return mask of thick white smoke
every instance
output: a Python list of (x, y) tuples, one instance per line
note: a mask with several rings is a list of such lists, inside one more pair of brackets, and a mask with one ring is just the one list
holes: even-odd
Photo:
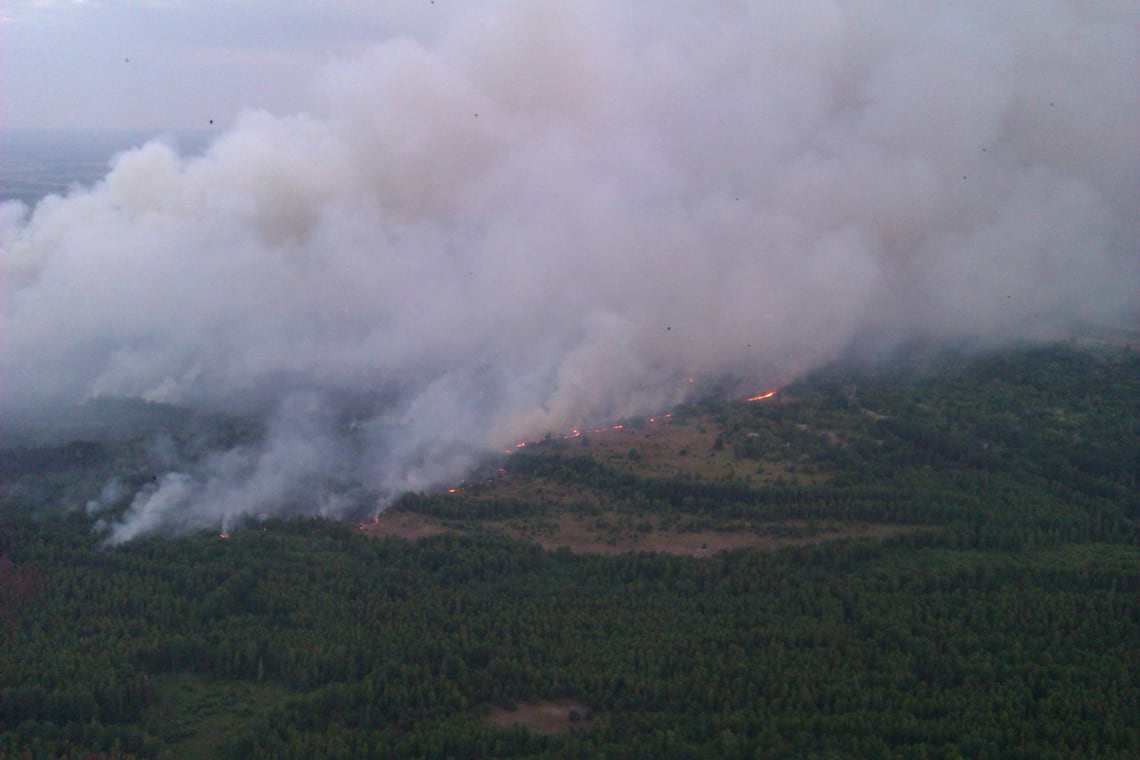
[(342, 509), (331, 483), (357, 481), (382, 494), (461, 476), (480, 451), (584, 423), (677, 402), (689, 378), (734, 373), (779, 380), (833, 357), (858, 337), (1032, 337), (1058, 327), (1126, 315), (1137, 306), (1140, 187), (1140, 8), (1126, 2), (844, 1), (518, 2), (459, 15), (435, 43), (395, 39), (327, 71), (311, 113), (286, 117), (251, 111), (200, 156), (187, 160), (159, 141), (120, 155), (103, 183), (27, 210), (3, 208), (3, 404), (10, 409), (66, 408), (91, 397), (128, 397), (264, 414), (272, 430), (266, 446), (221, 451), (141, 492), (112, 537), (216, 525), (243, 514)]

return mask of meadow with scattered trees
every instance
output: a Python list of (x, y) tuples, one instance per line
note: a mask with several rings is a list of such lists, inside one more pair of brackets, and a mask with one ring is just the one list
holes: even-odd
[[(728, 457), (747, 478), (653, 473), (640, 452), (598, 457), (595, 444), (554, 441), (501, 462), (512, 488), (406, 495), (393, 508), (432, 517), (451, 530), (416, 540), (369, 536), (353, 524), (310, 518), (253, 521), (229, 534), (145, 539), (105, 548), (89, 514), (64, 502), (111, 471), (128, 472), (139, 443), (91, 442), (1, 452), (5, 488), (0, 516), (0, 757), (9, 758), (863, 758), (1136, 758), (1140, 748), (1140, 355), (1123, 349), (1050, 346), (975, 358), (928, 356), (890, 372), (846, 368), (821, 371), (784, 390), (772, 403), (702, 402), (677, 410), (670, 425), (706, 425), (713, 431), (709, 457)], [(496, 520), (543, 520), (575, 509), (628, 517), (655, 530), (791, 531), (804, 540), (776, 549), (739, 549), (698, 557), (659, 552), (599, 554), (543, 546), (493, 529)], [(548, 702), (576, 705), (564, 727), (550, 731), (491, 723), (488, 713)], [(899, 530), (872, 539), (814, 535), (822, 524), (890, 524)], [(527, 482), (573, 494), (561, 503), (527, 496)]]

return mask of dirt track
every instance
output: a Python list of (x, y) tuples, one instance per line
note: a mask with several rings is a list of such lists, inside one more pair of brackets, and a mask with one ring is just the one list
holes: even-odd
[[(874, 538), (904, 532), (907, 527), (864, 523), (830, 523), (809, 529), (805, 523), (788, 523), (759, 529), (686, 531), (657, 529), (621, 530), (612, 526), (635, 522), (640, 518), (607, 514), (599, 515), (565, 514), (553, 519), (498, 521), (480, 521), (478, 530), (504, 533), (518, 539), (532, 541), (552, 551), (564, 547), (576, 553), (618, 554), (630, 552), (657, 552), (699, 557), (712, 555), (721, 551), (743, 548), (777, 549), (784, 546), (801, 545), (842, 538)], [(435, 519), (411, 512), (389, 511), (381, 514), (376, 521), (362, 524), (361, 531), (376, 536), (394, 536), (410, 540), (462, 529), (450, 527)]]

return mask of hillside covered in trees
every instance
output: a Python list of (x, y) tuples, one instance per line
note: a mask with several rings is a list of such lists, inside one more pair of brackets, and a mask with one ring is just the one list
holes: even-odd
[[(661, 420), (624, 420), (621, 430), (548, 440), (488, 466), (488, 477), (439, 493), (405, 495), (388, 516), (412, 516), (433, 533), (414, 540), (377, 534), (375, 527), (314, 519), (255, 521), (229, 534), (141, 540), (106, 549), (84, 510), (64, 507), (115, 470), (128, 479), (148, 476), (134, 461), (141, 442), (92, 441), (0, 452), (0, 757), (523, 758), (1135, 758), (1140, 751), (1140, 494), (1140, 355), (1120, 349), (1075, 350), (1057, 345), (971, 360), (932, 357), (887, 374), (837, 368), (815, 374), (764, 401), (694, 403)], [(522, 716), (538, 705), (566, 705), (565, 723), (539, 727)], [(715, 536), (749, 536), (739, 547), (717, 551)], [(255, 435), (232, 423), (215, 436)]]

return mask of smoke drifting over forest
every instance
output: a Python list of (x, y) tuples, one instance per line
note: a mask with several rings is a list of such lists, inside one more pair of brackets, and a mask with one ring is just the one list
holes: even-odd
[(922, 338), (992, 341), (1048, 336), (1056, 329), (1133, 314), (1140, 296), (1137, 249), (1140, 200), (1140, 12), (1133, 3), (831, 2), (507, 2), (456, 17), (434, 43), (394, 39), (328, 70), (306, 115), (246, 114), (202, 154), (188, 159), (160, 140), (118, 156), (103, 182), (27, 208), (9, 203), (2, 209), (2, 400), (6, 418), (57, 413), (94, 398), (132, 398), (260, 416), (269, 430), (264, 443), (238, 445), (169, 466), (112, 528), (112, 540), (223, 524), (241, 515), (300, 509), (335, 514), (464, 475), (481, 453), (551, 432), (669, 406), (702, 379), (733, 375), (780, 383), (860, 343)]

